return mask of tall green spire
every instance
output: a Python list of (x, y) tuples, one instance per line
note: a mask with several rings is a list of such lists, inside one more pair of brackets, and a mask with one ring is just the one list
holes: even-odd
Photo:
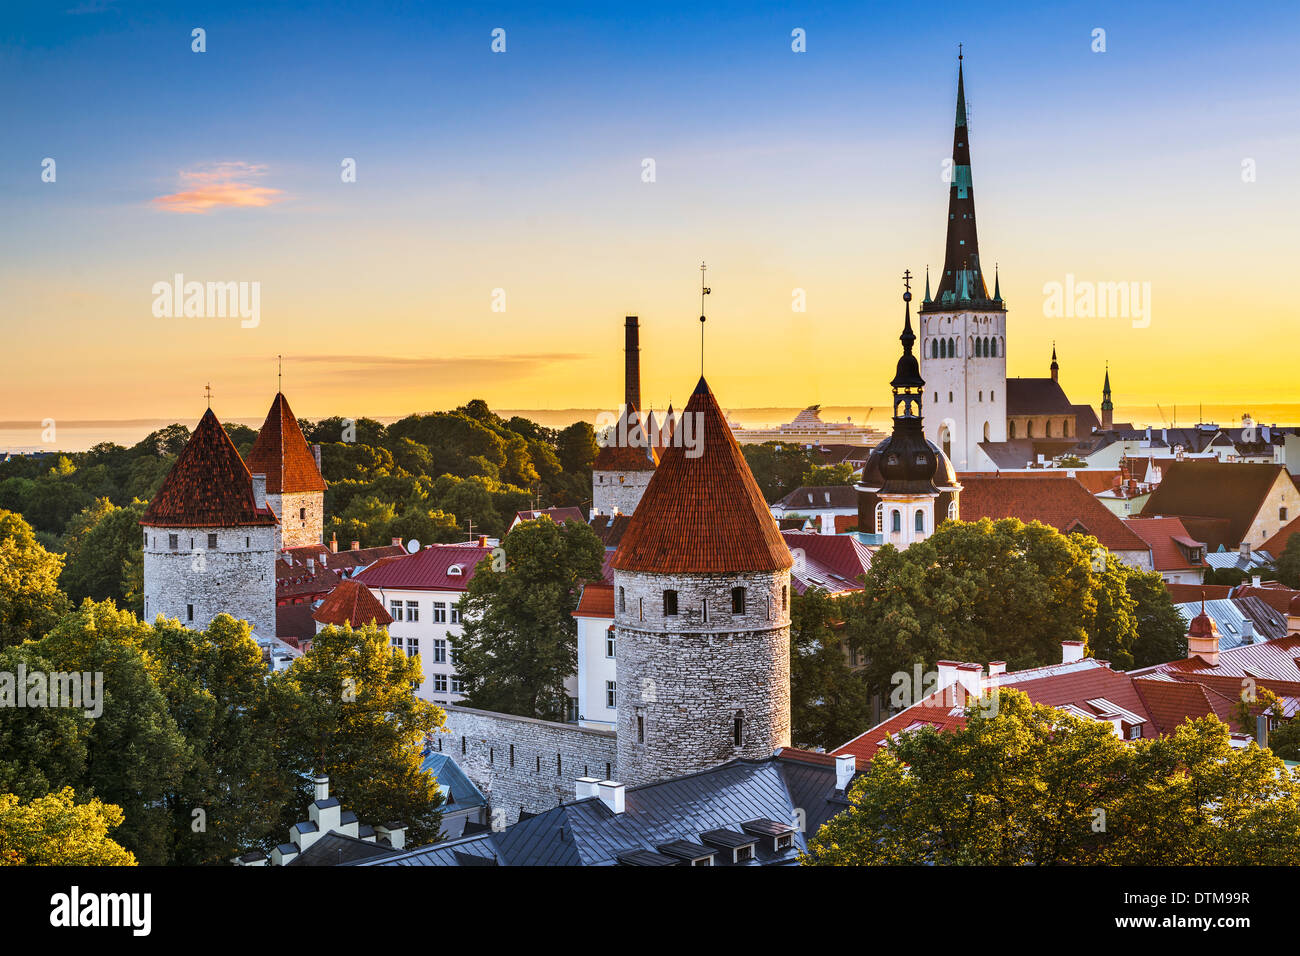
[(1113, 411), (1113, 404), (1111, 398), (1111, 386), (1109, 380), (1108, 367), (1107, 365), (1103, 389), (1103, 400), (1101, 405), (1102, 411)]

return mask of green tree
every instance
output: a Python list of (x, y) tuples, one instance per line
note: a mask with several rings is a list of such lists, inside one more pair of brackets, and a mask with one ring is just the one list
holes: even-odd
[(742, 453), (767, 502), (774, 503), (804, 483), (802, 478), (815, 466), (810, 455), (799, 444), (767, 442), (762, 444), (746, 444), (741, 446)]
[[(330, 776), (331, 793), (362, 819), (380, 822), (400, 820), (409, 826), (408, 839), (414, 844), (431, 842), (439, 836), (443, 796), (432, 776), (421, 769), (425, 738), (443, 728), (445, 713), (439, 708), (414, 696), (413, 688), (423, 680), (420, 660), (392, 650), (386, 632), (371, 626), (360, 629), (326, 627), (315, 636), (312, 650), (273, 679), (274, 703), (283, 740), (282, 767), (295, 771), (306, 782), (314, 771)], [(291, 816), (297, 821), (309, 797), (303, 793)]]
[(94, 799), (78, 805), (72, 788), (63, 788), (58, 792), (40, 796), (25, 804), (12, 794), (0, 794), (0, 865), (93, 866), (135, 866), (137, 861), (133, 855), (108, 836), (108, 831), (123, 824), (122, 808)]
[[(17, 708), (13, 701), (5, 701), (0, 708), (0, 793), (13, 794), (25, 801), (65, 786), (78, 785), (83, 779), (86, 767), (88, 722), (73, 710), (61, 707)], [(0, 649), (0, 675), (11, 675), (17, 692), (17, 674), (49, 673), (54, 670), (50, 663), (36, 653), (32, 644)]]
[(171, 858), (172, 834), (166, 800), (179, 786), (192, 760), (191, 748), (172, 717), (157, 679), (161, 674), (158, 663), (146, 650), (153, 628), (107, 602), (95, 603), (87, 600), (79, 609), (63, 618), (33, 649), (57, 671), (103, 674), (102, 714), (88, 718), (85, 775), (79, 789), (122, 807), (125, 818), (118, 838), (146, 865), (161, 865)]
[(518, 524), (504, 539), (505, 569), (497, 571), (489, 561), (479, 565), (460, 603), (464, 634), (456, 642), (458, 672), (465, 679), (468, 706), (551, 720), (564, 719), (566, 702), (564, 683), (576, 670), (577, 660), (575, 611), (581, 582), (600, 579), (605, 549), (592, 530), (580, 521), (557, 526), (547, 518)]
[(844, 613), (851, 605), (851, 601), (838, 602), (821, 589), (811, 588), (803, 594), (794, 596), (791, 605), (791, 701), (792, 735), (798, 746), (832, 748), (853, 737), (871, 723), (871, 700), (866, 685), (849, 667), (841, 634)]
[(902, 734), (877, 754), (850, 790), (850, 808), (825, 824), (811, 842), (804, 862), (813, 865), (932, 864), (1005, 865), (1094, 864), (1145, 865), (1192, 865), (1296, 864), (1300, 858), (1300, 782), (1267, 750), (1231, 747), (1228, 728), (1214, 717), (1185, 722), (1169, 737), (1125, 743), (1105, 724), (1031, 702), (1024, 693), (1004, 689), (997, 697), (970, 704), (965, 728), (941, 732), (929, 727)]
[(76, 603), (87, 597), (97, 600), (110, 599), (142, 616), (142, 540), (139, 522), (146, 508), (146, 503), (137, 501), (120, 509), (105, 498), (101, 498), (74, 517), (65, 538), (67, 557), (60, 581), (71, 600)]
[(1275, 568), (1277, 575), (1277, 580), (1292, 589), (1300, 588), (1300, 534), (1292, 534), (1287, 540), (1286, 544), (1281, 554), (1276, 556)]
[(853, 483), (853, 466), (846, 462), (828, 466), (820, 466), (814, 465), (805, 472), (801, 483), (806, 486), (822, 486), (845, 485)]
[(63, 566), (63, 557), (48, 551), (36, 541), (32, 528), (22, 516), (9, 511), (0, 511), (0, 648), (43, 636), (70, 607), (67, 599), (57, 585)]
[(557, 452), (559, 460), (565, 472), (582, 477), (589, 482), (591, 469), (598, 450), (594, 429), (589, 422), (576, 422), (560, 431), (557, 440)]
[(1139, 668), (1185, 658), (1187, 653), (1186, 623), (1176, 609), (1159, 572), (1126, 568), (1126, 587), (1135, 602), (1138, 636), (1132, 652), (1132, 667)]

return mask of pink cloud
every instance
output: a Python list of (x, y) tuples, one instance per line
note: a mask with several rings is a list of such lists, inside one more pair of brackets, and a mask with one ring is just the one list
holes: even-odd
[(173, 212), (202, 214), (219, 207), (263, 207), (282, 200), (282, 190), (256, 185), (256, 181), (266, 174), (266, 166), (240, 162), (223, 162), (180, 172), (180, 179), (184, 189), (175, 193), (156, 197), (151, 202), (155, 207)]

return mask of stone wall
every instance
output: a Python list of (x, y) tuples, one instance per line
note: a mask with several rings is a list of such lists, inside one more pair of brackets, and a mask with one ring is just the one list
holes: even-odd
[(585, 776), (606, 779), (617, 774), (614, 732), (454, 706), (445, 706), (447, 733), (436, 734), (434, 746), (451, 756), (488, 799), (495, 823), (516, 823), (520, 809), (538, 813), (575, 799), (575, 780)]
[[(713, 767), (739, 757), (762, 759), (790, 741), (789, 571), (759, 573), (675, 575), (615, 572), (615, 622), (617, 630), (618, 760), (619, 780), (632, 786)], [(740, 614), (732, 611), (731, 588), (745, 588), (745, 608)], [(664, 590), (677, 591), (677, 614), (665, 614)], [(735, 742), (735, 721), (741, 719), (741, 741)]]
[[(249, 622), (259, 637), (275, 637), (275, 564), (279, 534), (275, 527), (261, 527), (187, 528), (144, 527), (143, 573), (146, 620), (151, 621), (160, 614), (199, 631), (221, 612)], [(209, 534), (216, 534), (216, 547), (209, 548)], [(175, 535), (176, 547), (171, 547), (171, 536)], [(187, 607), (193, 606), (192, 618)]]
[(593, 496), (592, 511), (599, 514), (610, 515), (617, 513), (632, 515), (654, 474), (653, 470), (638, 471), (616, 472), (594, 471), (592, 479)]
[(267, 494), (267, 504), (280, 520), (280, 548), (287, 548), (320, 544), (323, 538), (323, 492), (303, 492), (299, 493)]

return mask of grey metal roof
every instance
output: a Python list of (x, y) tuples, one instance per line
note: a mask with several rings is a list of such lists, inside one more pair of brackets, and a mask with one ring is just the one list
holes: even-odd
[[(1220, 649), (1225, 650), (1246, 644), (1278, 639), (1287, 637), (1287, 625), (1285, 619), (1265, 602), (1255, 597), (1210, 599), (1204, 602), (1205, 612), (1215, 623), (1220, 635)], [(1201, 612), (1201, 601), (1195, 601), (1174, 605), (1179, 613), (1188, 623)], [(1250, 627), (1253, 639), (1247, 640), (1247, 620), (1251, 621)]]
[(1246, 572), (1250, 572), (1258, 569), (1272, 567), (1275, 562), (1274, 557), (1268, 552), (1260, 550), (1253, 550), (1248, 557), (1243, 557), (1239, 550), (1207, 552), (1204, 559), (1214, 569), (1234, 569)]
[[(475, 865), (500, 865), (501, 859), (493, 841), (493, 835), (489, 832), (433, 844), (423, 847), (391, 853), (383, 857), (359, 861), (352, 865), (365, 866), (452, 866)], [(471, 858), (482, 862), (478, 863), (468, 862)]]
[(387, 845), (364, 841), (332, 830), (287, 864), (291, 866), (335, 866), (363, 860), (392, 855), (395, 851)]
[(450, 791), (451, 799), (443, 809), (454, 810), (486, 806), (487, 801), (484, 795), (471, 781), (450, 755), (434, 751), (426, 753), (421, 769), (431, 772), (439, 784)]

